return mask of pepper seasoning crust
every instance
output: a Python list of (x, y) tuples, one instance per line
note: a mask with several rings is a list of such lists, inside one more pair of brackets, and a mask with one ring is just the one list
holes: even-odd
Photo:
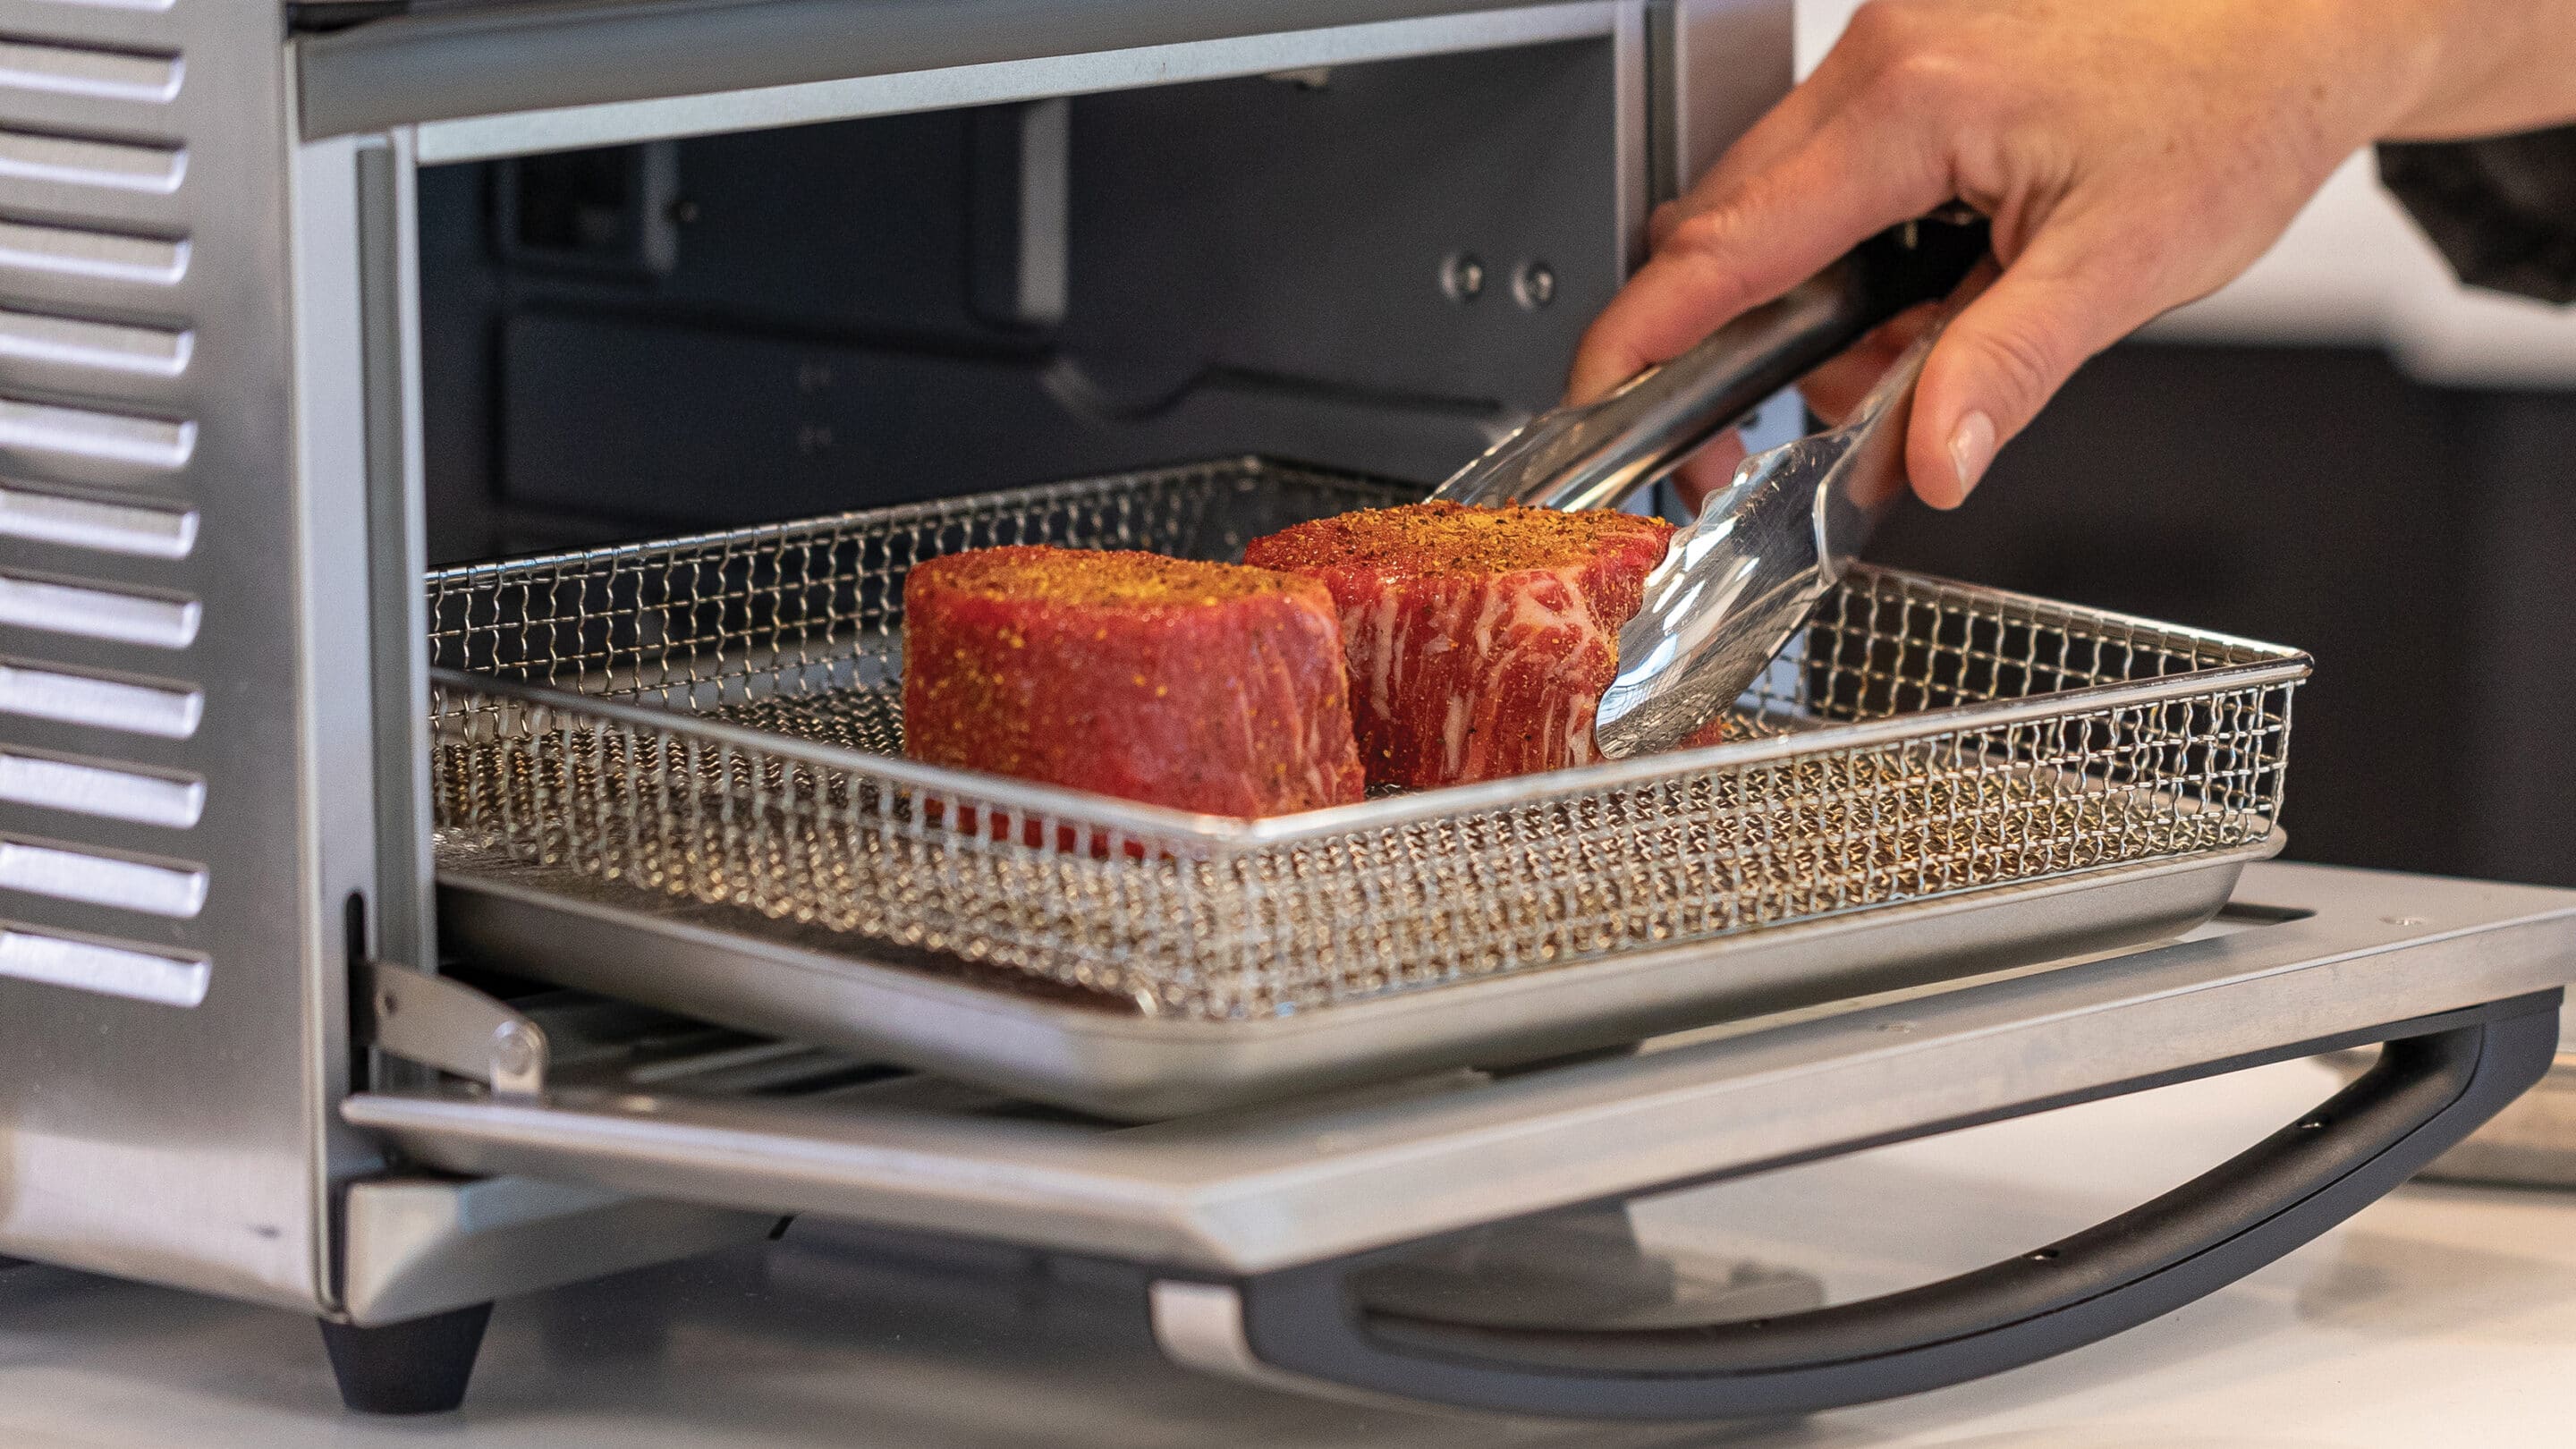
[(1311, 582), (1261, 568), (1183, 559), (1143, 551), (1070, 549), (1041, 545), (1016, 545), (973, 550), (928, 560), (914, 568), (911, 578), (929, 577), (939, 588), (962, 595), (1040, 605), (1111, 610), (1209, 606), (1233, 600), (1284, 594), (1313, 597)]
[(1387, 569), (1409, 576), (1454, 574), (1480, 577), (1530, 570), (1557, 570), (1594, 564), (1606, 546), (1647, 537), (1668, 539), (1673, 526), (1661, 519), (1607, 510), (1566, 511), (1518, 506), (1489, 509), (1431, 500), (1422, 503), (1354, 512), (1299, 524), (1254, 542), (1246, 561), (1267, 569)]
[(1008, 775), (1212, 814), (1258, 817), (1357, 801), (1362, 793), (1338, 623), (1328, 590), (1313, 581), (1257, 569), (1132, 552), (1013, 546), (943, 556), (915, 566), (906, 582), (905, 753), (928, 762)]

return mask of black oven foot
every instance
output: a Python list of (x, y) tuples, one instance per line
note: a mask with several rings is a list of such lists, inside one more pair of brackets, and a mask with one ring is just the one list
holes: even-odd
[(355, 1412), (385, 1415), (416, 1415), (450, 1411), (461, 1405), (493, 1305), (488, 1302), (399, 1323), (366, 1328), (323, 1320), (320, 1328), (344, 1404)]

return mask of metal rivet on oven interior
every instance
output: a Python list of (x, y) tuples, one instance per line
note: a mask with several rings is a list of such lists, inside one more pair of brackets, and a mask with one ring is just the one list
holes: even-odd
[(1513, 277), (1513, 296), (1524, 310), (1537, 310), (1550, 304), (1555, 297), (1557, 280), (1552, 270), (1544, 261), (1533, 260), (1522, 263)]
[(1482, 292), (1485, 282), (1485, 268), (1481, 260), (1471, 253), (1459, 252), (1447, 256), (1441, 264), (1440, 283), (1442, 290), (1451, 300), (1462, 303), (1474, 301)]

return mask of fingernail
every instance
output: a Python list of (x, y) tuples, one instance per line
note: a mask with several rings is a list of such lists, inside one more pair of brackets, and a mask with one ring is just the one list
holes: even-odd
[(1962, 416), (1955, 426), (1949, 442), (1949, 448), (1961, 498), (1976, 486), (1991, 460), (1995, 448), (1996, 430), (1990, 418), (1981, 411), (1971, 411)]

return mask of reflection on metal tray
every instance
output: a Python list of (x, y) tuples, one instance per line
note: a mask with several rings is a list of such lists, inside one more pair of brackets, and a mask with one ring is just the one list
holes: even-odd
[(441, 889), (445, 933), (506, 967), (712, 1020), (885, 1059), (1117, 1119), (1160, 1119), (1455, 1066), (1503, 1067), (1606, 1048), (1675, 1030), (2173, 937), (2198, 925), (2224, 905), (2244, 865), (2279, 849), (2278, 834), (2253, 845), (2204, 856), (2079, 872), (2062, 878), (1609, 957), (1551, 970), (1500, 974), (1431, 991), (1392, 993), (1322, 1011), (1219, 1021), (1138, 1012), (1097, 993), (1042, 988), (991, 967), (964, 977), (944, 962), (902, 959), (824, 931), (775, 922), (734, 907), (683, 904), (640, 912), (634, 892), (557, 870), (456, 876)]
[[(2294, 652), (1887, 571), (1855, 571), (1742, 706), (1812, 726), (1784, 735), (1252, 822), (1200, 816), (896, 759), (882, 703), (897, 681), (903, 577), (920, 557), (1034, 539), (1222, 558), (1285, 523), (1400, 497), (1385, 485), (1247, 459), (451, 572), (432, 577), (435, 787), (441, 872), (452, 880), (505, 876), (531, 864), (618, 885), (640, 911), (723, 904), (880, 945), (948, 954), (1209, 1019), (1247, 1019), (2139, 861), (2179, 859), (2256, 844), (2270, 832), (2286, 765), (2289, 697), (2308, 665)], [(798, 729), (803, 738), (743, 727), (744, 717)]]

